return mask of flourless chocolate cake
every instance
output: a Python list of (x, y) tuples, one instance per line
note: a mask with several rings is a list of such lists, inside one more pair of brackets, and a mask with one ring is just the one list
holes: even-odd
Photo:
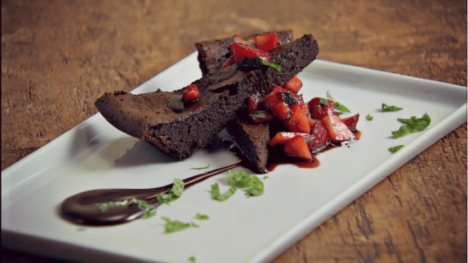
[(302, 70), (314, 60), (318, 52), (318, 47), (314, 38), (310, 35), (306, 35), (293, 42), (285, 44), (270, 52), (270, 62), (281, 65), (281, 72), (272, 67), (264, 66), (251, 70), (244, 70), (235, 66), (231, 66), (209, 76), (199, 79), (193, 83), (200, 89), (200, 97), (199, 101), (187, 106), (185, 110), (179, 111), (168, 105), (171, 100), (182, 95), (184, 89), (168, 92), (157, 91), (150, 93), (135, 95), (122, 91), (107, 93), (97, 100), (95, 104), (104, 117), (113, 125), (120, 130), (130, 135), (147, 141), (163, 152), (178, 159), (183, 159), (189, 157), (196, 151), (205, 147), (212, 139), (218, 133), (224, 128), (229, 121), (235, 117), (235, 113), (244, 106), (244, 101), (252, 94), (258, 93), (265, 95), (270, 92), (274, 84), (282, 85)]

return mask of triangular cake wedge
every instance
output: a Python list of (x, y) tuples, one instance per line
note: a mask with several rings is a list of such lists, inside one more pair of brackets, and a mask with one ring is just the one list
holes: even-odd
[(270, 53), (270, 62), (281, 65), (282, 71), (266, 66), (248, 71), (239, 69), (235, 70), (231, 67), (225, 69), (220, 72), (193, 82), (200, 89), (200, 100), (194, 105), (185, 111), (175, 111), (168, 106), (168, 102), (176, 96), (180, 96), (185, 89), (169, 92), (158, 91), (149, 93), (134, 95), (123, 91), (107, 93), (98, 99), (95, 104), (106, 120), (118, 129), (130, 135), (147, 141), (168, 155), (178, 159), (185, 159), (198, 150), (204, 148), (225, 126), (245, 104), (245, 100), (252, 94), (267, 94), (272, 90), (273, 84), (282, 85), (301, 71), (315, 59), (318, 52), (318, 46), (312, 35), (304, 35), (303, 37), (292, 42), (279, 47)]

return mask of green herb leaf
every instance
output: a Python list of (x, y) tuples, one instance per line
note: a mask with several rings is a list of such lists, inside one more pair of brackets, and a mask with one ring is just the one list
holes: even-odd
[(332, 96), (331, 96), (330, 92), (327, 91), (327, 98), (333, 101), (334, 101), (334, 106), (335, 110), (339, 111), (343, 113), (349, 113), (350, 111), (347, 107), (337, 101), (336, 102)]
[(400, 150), (400, 149), (404, 147), (404, 145), (397, 145), (399, 146), (390, 147), (388, 150), (393, 154)]
[(209, 168), (210, 166), (210, 165), (209, 163), (206, 167), (192, 168), (190, 169), (195, 170), (204, 170)]
[(399, 138), (409, 134), (425, 130), (430, 124), (431, 123), (431, 119), (427, 113), (425, 114), (424, 114), (422, 118), (418, 118), (414, 116), (409, 119), (405, 119), (401, 118), (397, 119), (401, 122), (405, 124), (406, 125), (401, 126), (399, 130), (397, 131), (392, 131), (392, 134), (394, 138)]
[(265, 180), (269, 178), (268, 176), (264, 176), (263, 180)]
[(257, 196), (262, 195), (264, 191), (264, 187), (263, 183), (257, 176), (253, 175), (253, 176), (246, 172), (241, 172), (233, 171), (229, 171), (231, 185), (241, 188), (247, 188), (246, 191), (246, 195), (250, 197), (251, 196)]
[(193, 256), (189, 258), (189, 263), (196, 263), (196, 261), (195, 256), (194, 258)]
[(165, 229), (165, 233), (172, 233), (184, 230), (190, 228), (190, 227), (199, 228), (199, 226), (194, 224), (195, 223), (184, 223), (176, 220), (172, 220), (166, 217), (162, 217), (160, 218), (166, 222)]
[(281, 71), (282, 70), (281, 65), (265, 61), (261, 59), (260, 62), (262, 64), (266, 66), (269, 66), (274, 68), (278, 71)]
[(170, 190), (168, 194), (158, 194), (157, 197), (158, 202), (166, 204), (170, 204), (168, 203), (176, 200), (181, 196), (184, 189), (184, 185), (185, 185), (183, 181), (179, 179), (175, 178), (173, 182), (173, 186), (171, 190)]
[(212, 199), (219, 201), (224, 201), (230, 198), (236, 192), (237, 188), (233, 186), (227, 191), (223, 194), (220, 194), (219, 187), (220, 186), (216, 183), (212, 185), (211, 186)]
[(286, 104), (291, 105), (295, 104), (297, 103), (297, 99), (296, 98), (292, 93), (288, 92), (282, 92), (283, 99)]
[(133, 198), (129, 200), (117, 201), (113, 202), (97, 203), (96, 206), (98, 206), (102, 213), (113, 207), (120, 206), (126, 206), (134, 204), (138, 206), (140, 210), (145, 211), (144, 218), (148, 218), (153, 217), (156, 213), (157, 206), (153, 204), (148, 203), (144, 200), (139, 199), (135, 198)]
[(385, 103), (383, 103), (382, 106), (382, 110), (385, 112), (394, 112), (402, 110), (403, 108), (398, 107), (393, 105), (390, 106)]
[(372, 121), (373, 119), (373, 115), (372, 117), (369, 113), (366, 117), (366, 118), (368, 121)]
[(206, 215), (204, 215), (197, 213), (195, 218), (198, 220), (209, 220), (209, 217)]

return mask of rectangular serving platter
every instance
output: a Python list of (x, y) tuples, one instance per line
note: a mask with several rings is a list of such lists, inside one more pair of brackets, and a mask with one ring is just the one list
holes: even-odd
[[(209, 165), (209, 171), (238, 162), (237, 157), (226, 149), (200, 151), (184, 161), (176, 161), (162, 154), (146, 143), (122, 133), (113, 127), (98, 113), (3, 171), (2, 176), (2, 247), (64, 259), (93, 262), (149, 262), (187, 262), (191, 256), (198, 262), (265, 262), (271, 260), (414, 157), (466, 121), (466, 105), (467, 91), (465, 87), (320, 60), (316, 60), (299, 75), (304, 85), (301, 91), (306, 101), (316, 96), (325, 97), (327, 92), (351, 110), (350, 116), (360, 112), (361, 118), (358, 127), (362, 138), (346, 147), (341, 147), (319, 154), (320, 167), (312, 169), (299, 168), (293, 165), (282, 165), (266, 175), (257, 175), (264, 181), (265, 193), (259, 197), (248, 198), (240, 191), (224, 203), (211, 200), (210, 186), (218, 182), (222, 193), (229, 188), (227, 172), (215, 176), (186, 190), (180, 199), (170, 204), (159, 207), (156, 216), (121, 225), (105, 227), (83, 227), (64, 220), (58, 215), (58, 207), (65, 198), (82, 191), (105, 188), (151, 188), (171, 183), (174, 178), (183, 179), (204, 172), (192, 169)], [(183, 87), (201, 77), (195, 52), (136, 88), (132, 93), (137, 94), (158, 90), (169, 91)], [(401, 124), (396, 118), (422, 117), (425, 112), (431, 116), (432, 123), (426, 130), (397, 139), (391, 138), (391, 131), (398, 130)], [(187, 222), (192, 222), (200, 226), (171, 234), (164, 234), (164, 222), (161, 217)], [(381, 112), (381, 103), (400, 106), (404, 110), (397, 112)], [(394, 155), (387, 148), (402, 144), (406, 146)], [(194, 218), (197, 213), (209, 215), (209, 220), (199, 221)], [(364, 119), (369, 114), (375, 118), (371, 121)]]

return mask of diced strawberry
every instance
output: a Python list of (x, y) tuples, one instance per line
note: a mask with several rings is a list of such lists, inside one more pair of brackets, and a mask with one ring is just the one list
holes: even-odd
[(297, 94), (302, 87), (302, 81), (296, 76), (294, 76), (294, 77), (283, 85), (283, 89), (284, 88), (289, 90), (295, 94)]
[(275, 86), (272, 92), (266, 96), (263, 100), (274, 116), (279, 118), (279, 119), (283, 121), (289, 119), (291, 116), (291, 111), (287, 104), (283, 101), (283, 97), (282, 92), (285, 90), (278, 86)]
[(312, 129), (311, 133), (312, 139), (308, 142), (309, 150), (312, 152), (317, 152), (321, 150), (330, 143), (330, 136), (327, 130), (324, 126), (322, 121), (318, 120), (316, 120), (310, 119), (315, 123)]
[(297, 101), (297, 102), (301, 108), (302, 112), (303, 110), (304, 115), (307, 115), (305, 116), (310, 117), (310, 114), (308, 106), (305, 103), (302, 95), (297, 95), (295, 96)]
[(279, 132), (270, 140), (269, 144), (270, 146), (274, 146), (279, 144), (283, 144), (287, 141), (291, 139), (296, 136), (297, 136), (297, 133), (293, 132)]
[(235, 43), (237, 42), (230, 44), (230, 48), (233, 53), (234, 60), (236, 63), (241, 61), (244, 58), (259, 58), (265, 61), (269, 61), (270, 56), (268, 52), (242, 43)]
[(256, 47), (262, 50), (269, 52), (277, 47), (279, 42), (279, 38), (277, 34), (275, 33), (269, 33), (271, 34), (266, 34), (253, 37), (256, 44)]
[(258, 111), (252, 114), (249, 114), (249, 116), (254, 123), (263, 123), (271, 121), (273, 119), (273, 115), (271, 115), (268, 111), (262, 110), (260, 111)]
[(199, 91), (198, 87), (194, 84), (190, 84), (186, 89), (183, 94), (183, 99), (186, 101), (190, 101), (197, 100), (199, 97)]
[(317, 97), (312, 99), (309, 103), (309, 109), (311, 116), (311, 118), (320, 120), (326, 116), (329, 115), (333, 115), (334, 113), (334, 104), (332, 100), (329, 100), (322, 98)]
[(261, 102), (261, 96), (257, 94), (258, 95), (253, 95), (249, 97), (248, 102), (248, 109), (249, 113), (253, 114), (260, 110)]
[(357, 124), (359, 120), (360, 115), (359, 113), (355, 115), (344, 119), (342, 121), (351, 131), (355, 131), (356, 129)]
[(325, 116), (322, 120), (324, 124), (324, 125), (328, 132), (333, 142), (338, 143), (356, 138), (356, 137), (353, 132), (351, 132), (349, 128), (340, 120), (338, 116), (332, 114), (332, 115)]
[(273, 147), (274, 146), (279, 144), (283, 144), (287, 141), (295, 137), (296, 136), (301, 136), (305, 138), (307, 143), (312, 137), (313, 136), (307, 133), (289, 132), (279, 132), (270, 140), (269, 145)]
[(305, 115), (298, 104), (297, 103), (289, 106), (292, 112), (292, 117), (284, 121), (283, 122), (287, 129), (292, 132), (309, 133), (310, 131), (310, 127), (308, 119), (308, 116)]
[(285, 142), (284, 146), (284, 150), (286, 155), (300, 158), (306, 160), (310, 161), (312, 160), (312, 156), (310, 152), (305, 138), (301, 136), (295, 136), (295, 137)]

